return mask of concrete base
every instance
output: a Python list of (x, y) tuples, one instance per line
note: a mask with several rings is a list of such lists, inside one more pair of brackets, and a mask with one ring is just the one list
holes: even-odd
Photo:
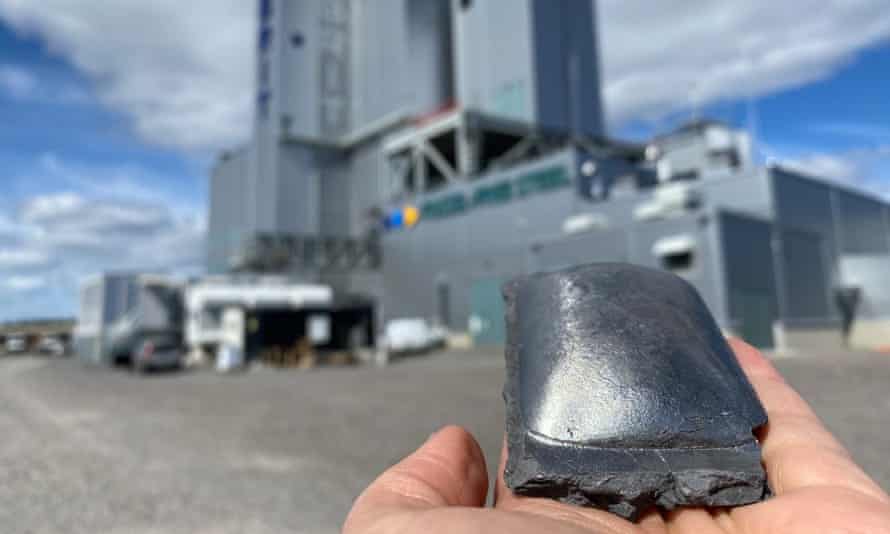
[(843, 349), (843, 338), (839, 327), (830, 325), (808, 326), (789, 326), (777, 322), (774, 326), (775, 352), (780, 355), (800, 355), (815, 354)]
[(859, 319), (855, 321), (851, 334), (850, 343), (852, 347), (857, 349), (873, 351), (890, 349), (890, 317), (874, 319)]

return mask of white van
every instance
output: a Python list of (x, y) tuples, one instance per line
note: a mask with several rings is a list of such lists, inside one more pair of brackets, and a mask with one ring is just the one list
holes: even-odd
[(6, 353), (10, 354), (25, 353), (27, 346), (25, 337), (20, 335), (11, 335), (7, 337), (5, 345), (5, 349)]

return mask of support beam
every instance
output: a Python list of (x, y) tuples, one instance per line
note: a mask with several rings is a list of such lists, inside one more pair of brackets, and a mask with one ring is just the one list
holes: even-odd
[(491, 166), (496, 167), (507, 165), (520, 159), (527, 155), (529, 151), (537, 146), (541, 139), (534, 133), (523, 138), (519, 141), (505, 153), (491, 162)]
[(451, 165), (432, 144), (425, 140), (422, 140), (418, 143), (420, 151), (430, 160), (430, 162), (448, 181), (453, 183), (458, 181), (457, 171)]

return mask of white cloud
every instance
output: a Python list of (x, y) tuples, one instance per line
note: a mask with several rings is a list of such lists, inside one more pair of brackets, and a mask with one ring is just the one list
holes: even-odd
[(23, 208), (21, 218), (27, 223), (39, 223), (43, 221), (69, 216), (78, 212), (83, 208), (84, 202), (83, 198), (75, 193), (67, 192), (35, 197), (27, 202)]
[(49, 255), (42, 251), (26, 248), (10, 248), (8, 249), (0, 249), (0, 270), (22, 270), (47, 267), (51, 262)]
[[(116, 201), (100, 200), (88, 200), (75, 193), (65, 192), (37, 196), (25, 202), (20, 211), (22, 221), (40, 228), (51, 237), (77, 236), (95, 234), (95, 238), (107, 238), (109, 233), (122, 232), (137, 234), (159, 230), (171, 223), (171, 216), (166, 207), (139, 200)], [(100, 231), (105, 235), (97, 235)]]
[[(78, 280), (95, 273), (119, 270), (181, 274), (199, 274), (204, 271), (206, 225), (202, 206), (175, 200), (156, 183), (146, 183), (145, 187), (156, 186), (151, 194), (144, 195), (140, 188), (114, 184), (137, 184), (150, 173), (138, 167), (92, 167), (61, 160), (55, 157), (46, 157), (36, 163), (28, 178), (43, 183), (67, 183), (58, 179), (60, 171), (85, 182), (82, 186), (29, 196), (8, 216), (0, 216), (0, 297), (6, 304), (0, 314), (31, 315), (70, 315), (76, 312)], [(102, 191), (98, 184), (108, 177), (113, 177), (109, 191)]]
[(22, 293), (31, 292), (36, 290), (46, 288), (47, 282), (45, 278), (38, 276), (12, 276), (3, 280), (2, 285), (6, 289), (13, 292)]
[(761, 95), (802, 85), (830, 75), (847, 62), (857, 51), (890, 37), (890, 4), (884, 0), (798, 0), (791, 2), (777, 2), (773, 0), (749, 0), (742, 2), (714, 2), (710, 0), (689, 0), (678, 2), (603, 0), (599, 4), (607, 108), (614, 124), (632, 118), (657, 118), (668, 113), (715, 101)]
[[(606, 105), (613, 125), (632, 118), (657, 118), (671, 112), (714, 101), (764, 94), (795, 87), (833, 74), (863, 48), (890, 37), (890, 4), (884, 0), (823, 0), (716, 2), (709, 0), (685, 0), (681, 2), (655, 2), (647, 0), (599, 0)], [(124, 1), (86, 0), (0, 0), (0, 16), (20, 30), (35, 32), (44, 37), (56, 51), (97, 81), (99, 94), (106, 104), (132, 117), (136, 130), (151, 142), (187, 149), (217, 149), (238, 143), (249, 136), (253, 95), (256, 2), (251, 0), (196, 0), (184, 4), (178, 0)]]
[(784, 167), (815, 176), (827, 179), (865, 191), (880, 195), (890, 201), (890, 182), (886, 180), (886, 175), (873, 169), (890, 169), (890, 145), (884, 145), (872, 148), (858, 149), (834, 153), (809, 152), (787, 157), (777, 157), (774, 151), (772, 159)]
[(853, 160), (842, 156), (830, 154), (818, 153), (806, 155), (799, 159), (790, 159), (780, 162), (783, 166), (813, 175), (830, 179), (841, 182), (854, 180), (858, 171), (858, 167)]
[(188, 149), (214, 149), (240, 142), (249, 132), (253, 79), (253, 42), (255, 2), (242, 0), (194, 0), (185, 4), (178, 0), (137, 1), (71, 0), (0, 0), (0, 16), (18, 30), (37, 33), (47, 41), (55, 52), (67, 59), (96, 81), (98, 94), (107, 105), (130, 116), (136, 130), (148, 140), (159, 144)]
[(13, 99), (23, 101), (35, 101), (66, 104), (81, 104), (89, 101), (89, 93), (83, 88), (66, 81), (41, 79), (39, 75), (30, 69), (20, 65), (8, 64), (0, 64), (0, 91)]

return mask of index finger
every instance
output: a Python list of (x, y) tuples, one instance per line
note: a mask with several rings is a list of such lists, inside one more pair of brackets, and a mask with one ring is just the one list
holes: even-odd
[(771, 487), (777, 495), (807, 487), (843, 487), (884, 500), (889, 498), (852, 460), (848, 452), (841, 444), (823, 425), (812, 409), (786, 381), (771, 363), (756, 349), (738, 339), (729, 339), (730, 343), (743, 369), (758, 395), (768, 414), (769, 422), (760, 432), (763, 460)]

